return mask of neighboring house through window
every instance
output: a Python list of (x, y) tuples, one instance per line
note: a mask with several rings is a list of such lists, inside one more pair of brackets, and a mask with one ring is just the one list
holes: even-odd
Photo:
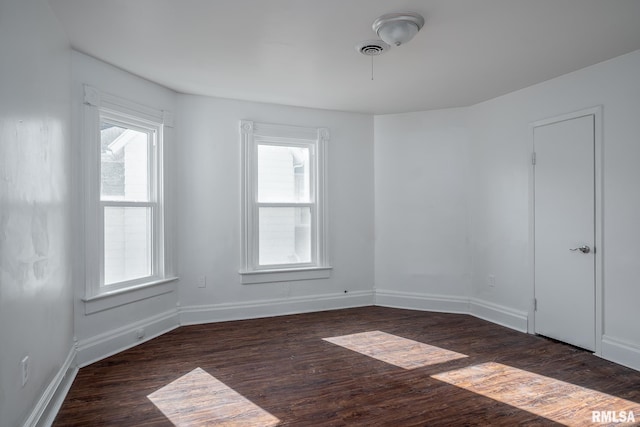
[(329, 277), (330, 269), (328, 258), (327, 231), (325, 151), (329, 136), (328, 130), (324, 128), (313, 128), (278, 125), (241, 121), (241, 129), (243, 157), (243, 266), (241, 272), (244, 283), (254, 283), (287, 280), (303, 280)]

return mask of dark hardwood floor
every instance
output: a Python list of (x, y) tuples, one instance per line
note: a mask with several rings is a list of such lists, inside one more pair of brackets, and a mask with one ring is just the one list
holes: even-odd
[(356, 425), (420, 426), (613, 425), (612, 418), (606, 424), (592, 423), (592, 411), (614, 411), (617, 418), (633, 411), (637, 422), (624, 425), (640, 425), (640, 373), (604, 360), (582, 350), (538, 336), (527, 335), (470, 316), (372, 307), (183, 327), (80, 370), (53, 426), (103, 426), (242, 425), (333, 426)]

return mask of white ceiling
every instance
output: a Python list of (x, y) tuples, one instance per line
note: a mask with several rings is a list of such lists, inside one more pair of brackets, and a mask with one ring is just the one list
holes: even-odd
[[(635, 50), (640, 49), (640, 0), (163, 0), (50, 0), (53, 9), (68, 33), (72, 46), (78, 50), (179, 92), (273, 103), (378, 114), (406, 112), (471, 105)], [(371, 59), (360, 54), (353, 47), (360, 41), (376, 38), (370, 27), (374, 19), (386, 12), (416, 11), (425, 17), (426, 25), (411, 42), (374, 59), (375, 79), (371, 81)]]

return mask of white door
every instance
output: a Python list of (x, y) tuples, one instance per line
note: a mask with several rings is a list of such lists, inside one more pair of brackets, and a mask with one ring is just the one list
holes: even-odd
[(536, 307), (534, 323), (536, 333), (591, 350), (595, 350), (595, 162), (594, 115), (592, 114), (539, 126), (534, 128), (534, 216), (535, 274), (534, 278)]

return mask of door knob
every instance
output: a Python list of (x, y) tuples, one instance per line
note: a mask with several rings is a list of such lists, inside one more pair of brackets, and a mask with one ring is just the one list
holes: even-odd
[(579, 251), (586, 254), (589, 253), (590, 253), (591, 249), (589, 246), (585, 245), (582, 246), (577, 248), (569, 249), (571, 251)]

